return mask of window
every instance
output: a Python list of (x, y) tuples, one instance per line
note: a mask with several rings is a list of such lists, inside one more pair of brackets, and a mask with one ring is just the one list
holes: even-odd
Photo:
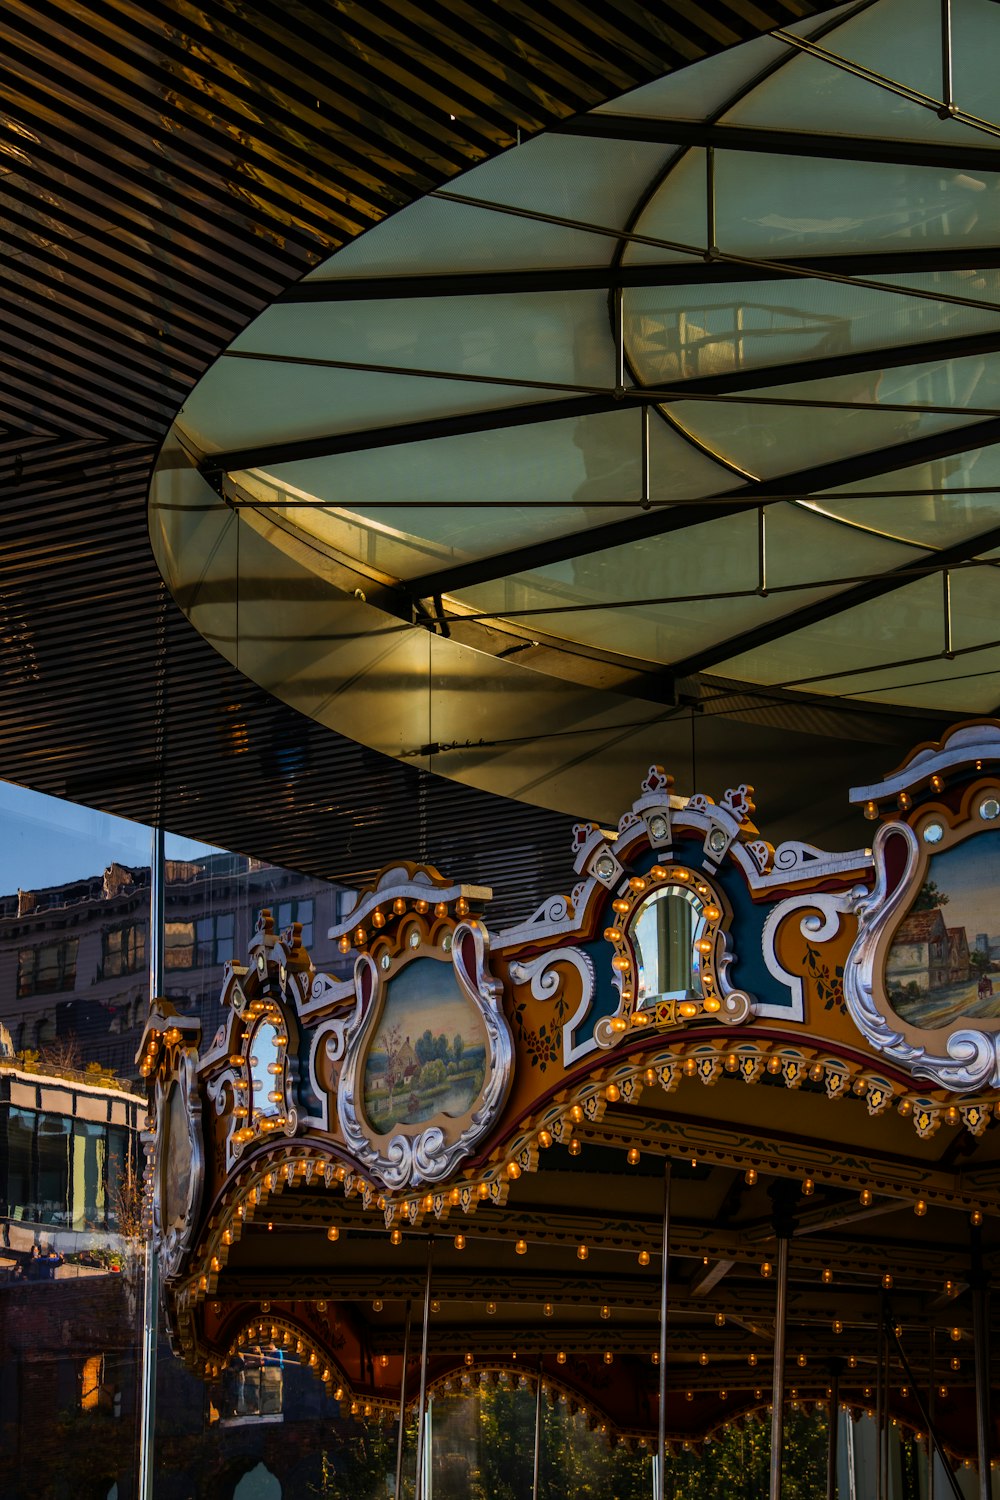
[(225, 963), (234, 957), (235, 918), (233, 913), (229, 912), (198, 919), (196, 926), (197, 942), (197, 965), (204, 966)]
[[(11, 1219), (83, 1230), (119, 1229), (117, 1209), (128, 1187), (127, 1165), (130, 1138), (128, 1130), (58, 1114), (10, 1107), (7, 1116), (7, 1162), (6, 1183), (0, 1178), (0, 1213)], [(129, 1213), (127, 1196), (124, 1205)]]
[(301, 942), (308, 949), (313, 942), (314, 901), (311, 897), (307, 899), (285, 901), (280, 903), (275, 914), (275, 924), (277, 932), (281, 933), (294, 922), (302, 923)]
[(100, 1403), (101, 1389), (104, 1377), (104, 1356), (94, 1355), (84, 1360), (80, 1373), (80, 1407), (84, 1410), (97, 1410)]
[(74, 938), (18, 950), (18, 993), (21, 997), (40, 993), (72, 990), (75, 986), (78, 939)]
[(146, 923), (136, 923), (110, 929), (102, 933), (102, 953), (101, 978), (108, 978), (140, 972), (146, 964)]
[(166, 969), (192, 968), (194, 960), (194, 922), (167, 921), (165, 925), (164, 964)]
[(207, 967), (223, 963), (233, 958), (235, 953), (235, 913), (229, 912), (201, 917), (194, 921), (174, 921), (165, 923), (165, 968), (172, 969)]

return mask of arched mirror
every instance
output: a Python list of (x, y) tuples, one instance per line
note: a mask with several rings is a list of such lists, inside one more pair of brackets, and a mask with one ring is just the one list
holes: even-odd
[[(249, 1050), (249, 1066), (254, 1110), (259, 1110), (262, 1116), (280, 1112), (284, 1097), (282, 1083), (283, 1066), (278, 1030), (272, 1022), (264, 1020), (255, 1028)], [(269, 1096), (276, 1092), (281, 1096), (277, 1101)]]
[(667, 884), (652, 891), (636, 910), (631, 930), (637, 969), (636, 1001), (640, 1008), (654, 1004), (658, 1000), (700, 998), (702, 994), (701, 971), (702, 954), (697, 945), (704, 935), (707, 925), (705, 904), (695, 891), (676, 884)]

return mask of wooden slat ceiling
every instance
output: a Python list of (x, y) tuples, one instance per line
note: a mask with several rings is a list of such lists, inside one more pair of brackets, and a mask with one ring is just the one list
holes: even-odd
[(264, 306), (334, 248), (427, 190), (523, 137), (674, 68), (774, 27), (831, 7), (808, 0), (679, 0), (673, 4), (556, 0), (548, 5), (289, 0), (283, 7), (153, 0), (3, 0), (0, 4), (0, 295), (4, 310), (0, 358), (0, 491), (4, 507), (0, 575), (0, 775), (38, 789), (321, 875), (355, 877), (395, 856), (429, 859), (465, 879), (490, 881), (499, 891), (495, 919), (513, 915), (565, 881), (568, 819), (495, 799), (377, 756), (300, 718), (243, 679), (194, 634), (165, 593), (148, 547), (145, 500), (151, 464), (171, 419), (205, 368)]

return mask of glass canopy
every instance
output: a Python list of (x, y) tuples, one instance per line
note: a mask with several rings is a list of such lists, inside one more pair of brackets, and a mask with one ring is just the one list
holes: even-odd
[(1000, 139), (992, 61), (1000, 52), (1000, 7), (990, 0), (962, 0), (945, 47), (939, 0), (864, 0), (706, 60), (522, 143), (402, 211), (344, 247), (263, 313), (206, 375), (183, 409), (175, 435), (220, 493), (272, 546), (358, 600), (371, 597), (410, 626), (430, 616), (439, 635), (461, 623), (466, 644), (501, 658), (526, 650), (538, 674), (600, 683), (596, 661), (613, 668), (612, 684), (709, 679), (935, 711), (988, 712), (997, 705), (1000, 659)]

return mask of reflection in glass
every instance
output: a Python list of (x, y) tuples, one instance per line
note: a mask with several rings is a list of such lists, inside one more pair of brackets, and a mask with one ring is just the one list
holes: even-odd
[(706, 924), (703, 903), (692, 890), (668, 884), (651, 893), (638, 908), (632, 929), (638, 969), (637, 1001), (640, 1007), (647, 1006), (659, 999), (684, 999), (701, 996), (701, 971), (700, 954), (695, 945), (705, 931)]
[(278, 1113), (276, 1104), (268, 1098), (269, 1092), (279, 1089), (280, 1053), (276, 1038), (278, 1033), (272, 1022), (264, 1021), (257, 1028), (252, 1038), (250, 1050), (251, 1086), (253, 1094), (253, 1106), (264, 1115)]

